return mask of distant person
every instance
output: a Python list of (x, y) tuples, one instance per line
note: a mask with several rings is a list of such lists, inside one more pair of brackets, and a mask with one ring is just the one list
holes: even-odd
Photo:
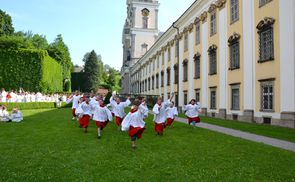
[(162, 102), (162, 98), (160, 96), (157, 101), (157, 102), (154, 106), (152, 112), (153, 110), (154, 117), (155, 127), (155, 131), (157, 134), (158, 135), (162, 136), (164, 131), (166, 118), (166, 110), (169, 106), (173, 97), (173, 93), (170, 99), (165, 102)]
[(21, 122), (23, 119), (23, 115), (21, 111), (17, 108), (14, 108), (12, 111), (12, 113), (10, 117), (11, 121), (14, 122)]
[(93, 115), (93, 120), (94, 120), (97, 127), (97, 131), (98, 139), (102, 138), (101, 137), (101, 133), (104, 128), (105, 128), (109, 121), (112, 121), (112, 115), (110, 111), (104, 104), (103, 98), (101, 97), (99, 97), (98, 100), (98, 104), (92, 105)]
[(174, 104), (173, 100), (170, 104), (170, 105), (166, 110), (167, 117), (166, 126), (171, 127), (174, 121), (176, 115), (177, 117), (178, 113), (177, 109), (174, 105)]
[(7, 94), (8, 94), (5, 90), (4, 88), (1, 89), (0, 98), (0, 102), (4, 103), (4, 102), (8, 101), (5, 99), (7, 98)]
[(1, 105), (0, 108), (0, 121), (5, 122), (6, 122), (10, 121), (10, 117), (8, 112), (5, 106), (3, 105)]
[(76, 113), (75, 115), (75, 110), (77, 109), (79, 102), (79, 101), (81, 97), (82, 96), (80, 96), (78, 91), (76, 91), (73, 96), (72, 94), (68, 100), (67, 99), (67, 103), (68, 103), (72, 102), (72, 116), (73, 116), (72, 120), (78, 119)]
[(145, 114), (146, 113), (142, 111), (144, 110), (139, 109), (140, 103), (141, 105), (140, 101), (136, 100), (133, 103), (132, 109), (131, 110), (124, 119), (122, 123), (122, 131), (128, 131), (129, 129), (129, 135), (131, 138), (131, 145), (134, 150), (136, 147), (136, 140), (140, 139), (142, 136), (143, 131), (144, 133), (145, 127), (145, 123), (143, 119)]
[(187, 116), (188, 120), (188, 124), (191, 125), (191, 124), (195, 127), (196, 127), (196, 123), (200, 123), (199, 112), (201, 112), (201, 107), (199, 101), (197, 104), (195, 99), (192, 99), (188, 105), (184, 106), (185, 114)]

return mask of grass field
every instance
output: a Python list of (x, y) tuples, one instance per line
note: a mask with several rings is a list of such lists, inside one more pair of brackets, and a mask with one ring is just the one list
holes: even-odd
[[(295, 142), (295, 129), (288, 128), (263, 124), (250, 123), (238, 121), (228, 120), (219, 119), (217, 118), (201, 117), (201, 121), (207, 123), (216, 125), (228, 128), (234, 129), (251, 133), (269, 137), (275, 138), (292, 142)], [(179, 117), (186, 118), (185, 114), (180, 114)]]
[(153, 130), (151, 118), (147, 119), (147, 128), (142, 139), (137, 142), (138, 149), (132, 151), (129, 137), (126, 132), (118, 132), (113, 122), (104, 129), (102, 139), (98, 142), (94, 122), (89, 129), (89, 133), (84, 134), (76, 122), (71, 121), (70, 109), (55, 109), (53, 110), (46, 110), (24, 111), (25, 119), (23, 123), (0, 123), (0, 181), (130, 181), (216, 181), (295, 181), (295, 153), (225, 135), (199, 128), (195, 129), (185, 124), (175, 123), (174, 128), (166, 129), (163, 137), (156, 136)]

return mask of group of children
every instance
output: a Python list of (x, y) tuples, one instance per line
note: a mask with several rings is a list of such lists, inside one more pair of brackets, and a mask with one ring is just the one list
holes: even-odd
[(21, 122), (23, 120), (23, 116), (21, 111), (17, 108), (14, 108), (11, 113), (10, 115), (8, 111), (7, 112), (7, 108), (3, 105), (1, 105), (0, 108), (0, 122)]
[[(97, 127), (97, 135), (98, 139), (101, 139), (102, 130), (107, 126), (107, 124), (115, 118), (115, 122), (118, 128), (118, 130), (127, 131), (131, 139), (132, 148), (136, 148), (136, 140), (141, 138), (143, 133), (145, 129), (145, 120), (148, 116), (149, 111), (145, 99), (135, 99), (131, 105), (130, 97), (126, 97), (126, 101), (122, 102), (119, 97), (114, 94), (112, 96), (110, 99), (110, 104), (104, 106), (104, 98), (100, 96), (95, 96), (94, 94), (88, 95), (81, 95), (77, 92), (68, 99), (68, 102), (72, 102), (72, 110), (73, 120), (78, 119), (80, 126), (86, 134), (88, 132), (87, 128), (88, 128), (91, 118), (95, 123)], [(166, 101), (162, 101), (162, 98), (158, 98), (157, 103), (153, 106), (152, 112), (154, 115), (155, 130), (156, 134), (162, 136), (164, 132), (164, 128), (171, 127), (175, 118), (178, 114), (177, 108), (174, 106), (174, 102), (172, 101), (174, 94)], [(194, 126), (200, 121), (198, 114), (200, 110), (200, 103), (197, 104), (193, 98), (190, 103), (184, 107), (186, 115), (188, 118), (188, 123)], [(131, 110), (126, 116), (125, 109), (126, 107), (131, 106)]]

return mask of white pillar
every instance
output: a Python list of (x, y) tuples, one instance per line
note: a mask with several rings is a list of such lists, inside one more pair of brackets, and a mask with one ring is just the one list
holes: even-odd
[(228, 9), (224, 8), (220, 10), (219, 15), (219, 40), (220, 38), (219, 45), (219, 49), (218, 47), (220, 57), (219, 60), (220, 64), (219, 65), (219, 76), (220, 74), (219, 80), (220, 89), (219, 87), (220, 94), (219, 101), (219, 108), (222, 109), (226, 109), (227, 107), (227, 82), (228, 62), (228, 57), (227, 53), (228, 48), (227, 41), (227, 10)]
[(248, 0), (246, 1), (242, 1), (243, 13), (243, 39), (244, 55), (243, 60), (244, 58), (244, 64), (242, 65), (244, 70), (244, 86), (243, 84), (244, 92), (244, 98), (243, 96), (244, 104), (244, 110), (255, 110), (255, 75), (256, 55), (255, 57), (256, 51), (256, 43), (255, 39), (256, 29), (254, 23), (254, 0)]
[(202, 46), (201, 65), (202, 74), (201, 76), (202, 78), (201, 99), (201, 104), (202, 108), (206, 108), (210, 107), (208, 105), (208, 51), (207, 53), (208, 47), (208, 22), (204, 22), (206, 23), (201, 23), (201, 36)]
[(189, 42), (188, 49), (189, 53), (188, 68), (188, 101), (189, 101), (194, 98), (195, 98), (194, 93), (194, 61), (194, 43), (195, 45), (194, 38), (194, 31), (193, 31), (189, 33)]
[(180, 40), (179, 41), (179, 66), (178, 64), (179, 68), (179, 78), (178, 82), (179, 86), (179, 91), (178, 95), (179, 99), (179, 106), (183, 106), (184, 99), (183, 86), (183, 64), (182, 66), (183, 59), (183, 55), (184, 47), (183, 43), (184, 37)]
[(277, 61), (280, 61), (280, 92), (281, 108), (281, 112), (295, 112), (295, 0), (280, 0), (279, 10), (280, 14), (279, 17), (280, 17), (279, 21), (274, 22), (280, 25), (280, 45), (274, 45), (274, 48), (280, 50), (280, 58), (276, 58)]

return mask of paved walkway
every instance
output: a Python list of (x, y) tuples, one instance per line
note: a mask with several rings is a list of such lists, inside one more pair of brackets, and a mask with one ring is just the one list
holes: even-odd
[[(221, 133), (244, 139), (260, 143), (262, 143), (273, 146), (279, 148), (295, 152), (295, 143), (289, 142), (282, 140), (272, 138), (258, 135), (233, 129), (231, 129), (214, 125), (200, 122), (202, 123), (197, 124), (198, 127), (207, 129)], [(187, 123), (187, 119), (176, 117), (175, 120), (180, 122)]]

